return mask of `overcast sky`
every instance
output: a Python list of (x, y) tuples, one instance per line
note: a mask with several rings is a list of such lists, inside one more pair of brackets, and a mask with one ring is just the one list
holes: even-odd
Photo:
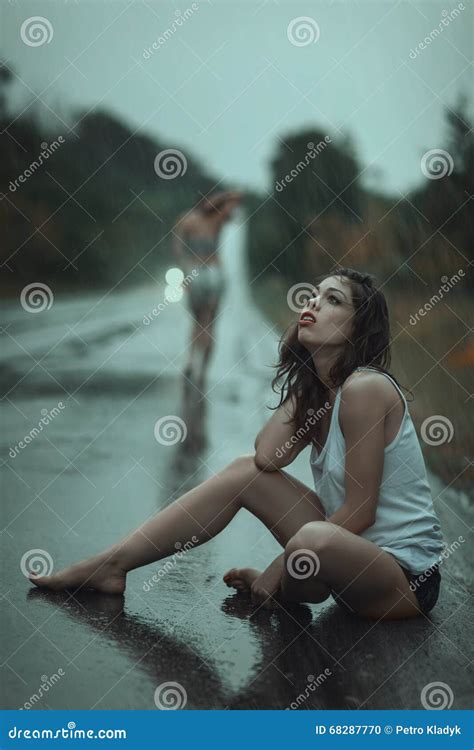
[[(212, 173), (241, 185), (270, 190), (269, 162), (280, 137), (306, 127), (318, 127), (335, 140), (339, 131), (352, 134), (363, 166), (371, 166), (362, 179), (375, 181), (384, 191), (406, 191), (421, 182), (420, 159), (426, 150), (443, 147), (443, 107), (455, 105), (458, 93), (472, 91), (472, 76), (468, 68), (472, 53), (472, 3), (464, 3), (366, 2), (302, 2), (275, 0), (236, 2), (230, 0), (158, 2), (102, 0), (68, 0), (23, 2), (19, 0), (1, 0), (1, 51), (21, 78), (15, 85), (16, 102), (24, 107), (35, 93), (45, 115), (54, 110), (68, 123), (74, 122), (65, 114), (73, 107), (92, 109), (98, 105), (113, 111), (139, 132), (158, 136), (167, 147), (191, 152)], [(41, 37), (28, 37), (31, 16), (43, 16)], [(168, 38), (148, 55), (145, 51), (169, 29)], [(416, 47), (435, 29), (432, 41), (423, 51)], [(56, 119), (57, 133), (69, 137), (66, 124)], [(459, 6), (459, 17), (445, 16)], [(181, 27), (172, 22), (181, 17)]]

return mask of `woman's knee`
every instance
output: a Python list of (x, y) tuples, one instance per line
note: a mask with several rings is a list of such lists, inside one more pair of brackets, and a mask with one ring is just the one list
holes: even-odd
[(255, 454), (248, 453), (250, 454), (243, 454), (239, 456), (234, 459), (226, 466), (226, 470), (237, 472), (237, 473), (242, 472), (255, 471), (256, 467), (255, 460)]
[(232, 480), (232, 481), (237, 483), (238, 486), (244, 488), (249, 485), (259, 472), (259, 470), (255, 462), (255, 454), (242, 454), (234, 459), (225, 467), (225, 471)]
[(288, 542), (285, 548), (285, 552), (288, 556), (297, 552), (308, 550), (318, 554), (333, 546), (337, 540), (339, 527), (326, 521), (313, 521), (303, 525)]
[(253, 512), (260, 506), (261, 502), (265, 502), (265, 495), (264, 488), (261, 484), (261, 475), (264, 474), (258, 467), (255, 461), (255, 454), (242, 454), (229, 463), (225, 470), (230, 481), (235, 489), (235, 496), (241, 506)]
[(331, 542), (332, 524), (322, 521), (305, 523), (288, 542), (285, 548), (285, 564), (286, 574), (282, 580), (282, 594), (287, 600), (302, 601), (317, 603), (325, 601), (331, 595), (331, 589), (320, 576), (321, 566), (320, 555)]

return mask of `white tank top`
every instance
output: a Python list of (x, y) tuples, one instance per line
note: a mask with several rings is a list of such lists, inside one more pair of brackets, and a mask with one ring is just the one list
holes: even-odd
[[(385, 448), (384, 463), (375, 523), (360, 534), (394, 556), (401, 565), (413, 573), (420, 573), (440, 560), (444, 545), (438, 517), (434, 510), (423, 455), (404, 395), (393, 379), (385, 373), (381, 373), (390, 379), (402, 397), (405, 409), (399, 430), (393, 441)], [(345, 440), (340, 428), (338, 416), (341, 392), (340, 386), (336, 394), (327, 439), (320, 455), (313, 443), (310, 459), (315, 488), (328, 518), (343, 505), (345, 497), (344, 475), (345, 467)], [(360, 367), (356, 370), (377, 368)]]

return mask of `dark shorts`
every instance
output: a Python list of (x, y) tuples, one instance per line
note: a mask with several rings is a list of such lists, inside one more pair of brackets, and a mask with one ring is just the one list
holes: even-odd
[[(400, 565), (418, 601), (419, 606), (422, 612), (426, 615), (434, 607), (438, 600), (441, 580), (441, 576), (439, 570), (439, 565), (435, 564), (422, 573), (412, 573)], [(337, 604), (349, 613), (355, 613), (334, 591), (331, 592)]]
[(439, 565), (435, 564), (422, 573), (414, 574), (407, 570), (402, 566), (400, 566), (405, 574), (416, 597), (421, 610), (426, 614), (434, 607), (438, 600), (441, 580), (441, 575), (439, 571)]

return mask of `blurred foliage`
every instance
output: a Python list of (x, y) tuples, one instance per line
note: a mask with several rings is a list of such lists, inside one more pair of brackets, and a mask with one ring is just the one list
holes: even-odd
[[(203, 193), (230, 187), (206, 172), (187, 152), (187, 170), (183, 176), (165, 181), (154, 172), (154, 157), (169, 145), (132, 130), (115, 116), (100, 109), (77, 115), (73, 132), (59, 133), (41, 125), (32, 105), (18, 116), (8, 108), (14, 73), (0, 63), (0, 122), (2, 157), (0, 164), (0, 213), (3, 229), (0, 250), (2, 284), (20, 286), (39, 279), (73, 287), (141, 282), (169, 262), (173, 236), (171, 231), (178, 214), (190, 208)], [(295, 283), (332, 269), (338, 263), (374, 272), (380, 284), (390, 282), (390, 286), (429, 284), (468, 266), (473, 256), (472, 241), (473, 219), (469, 204), (473, 192), (474, 166), (473, 162), (474, 138), (468, 117), (466, 99), (461, 97), (455, 111), (446, 110), (446, 149), (455, 162), (452, 174), (438, 180), (425, 178), (420, 187), (405, 196), (400, 193), (389, 197), (374, 188), (363, 188), (360, 177), (364, 171), (350, 137), (332, 138), (315, 127), (281, 137), (271, 163), (272, 188), (267, 194), (246, 193), (248, 262), (251, 282), (267, 280), (273, 274), (281, 274), (285, 284)], [(13, 191), (11, 185), (41, 153), (41, 143), (53, 143), (61, 134), (65, 141), (37, 170)]]
[[(375, 272), (378, 282), (395, 286), (438, 283), (442, 275), (450, 276), (461, 268), (466, 271), (473, 258), (473, 215), (469, 203), (474, 191), (474, 137), (467, 113), (467, 99), (461, 96), (455, 111), (446, 110), (446, 143), (438, 145), (451, 155), (454, 163), (452, 174), (441, 179), (428, 179), (420, 173), (421, 187), (405, 195), (398, 193), (392, 196), (361, 186), (360, 175), (367, 170), (360, 163), (350, 138), (333, 139), (311, 159), (308, 143), (322, 144), (326, 134), (316, 129), (279, 139), (279, 147), (271, 163), (272, 190), (259, 198), (254, 196), (249, 224), (249, 262), (251, 279), (261, 279), (280, 272), (288, 285), (309, 280), (316, 274), (329, 272), (338, 264)], [(298, 173), (286, 184), (285, 177), (293, 174)]]
[[(190, 208), (198, 199), (219, 184), (219, 190), (228, 188), (224, 183), (205, 173), (199, 163), (186, 152), (187, 168), (185, 174), (174, 179), (162, 179), (155, 173), (154, 162), (157, 153), (170, 146), (133, 130), (112, 114), (98, 110), (76, 115), (77, 124), (71, 132), (58, 132), (41, 124), (31, 105), (19, 116), (9, 110), (9, 96), (15, 77), (6, 65), (0, 65), (0, 122), (2, 158), (0, 162), (0, 213), (3, 231), (0, 245), (1, 281), (3, 287), (17, 289), (32, 281), (54, 282), (57, 287), (98, 287), (147, 281), (161, 268), (170, 263), (173, 236), (171, 232), (178, 213)], [(18, 178), (40, 155), (43, 143), (58, 142), (59, 135), (64, 139), (34, 172), (19, 185)], [(17, 179), (17, 190), (9, 187)]]

